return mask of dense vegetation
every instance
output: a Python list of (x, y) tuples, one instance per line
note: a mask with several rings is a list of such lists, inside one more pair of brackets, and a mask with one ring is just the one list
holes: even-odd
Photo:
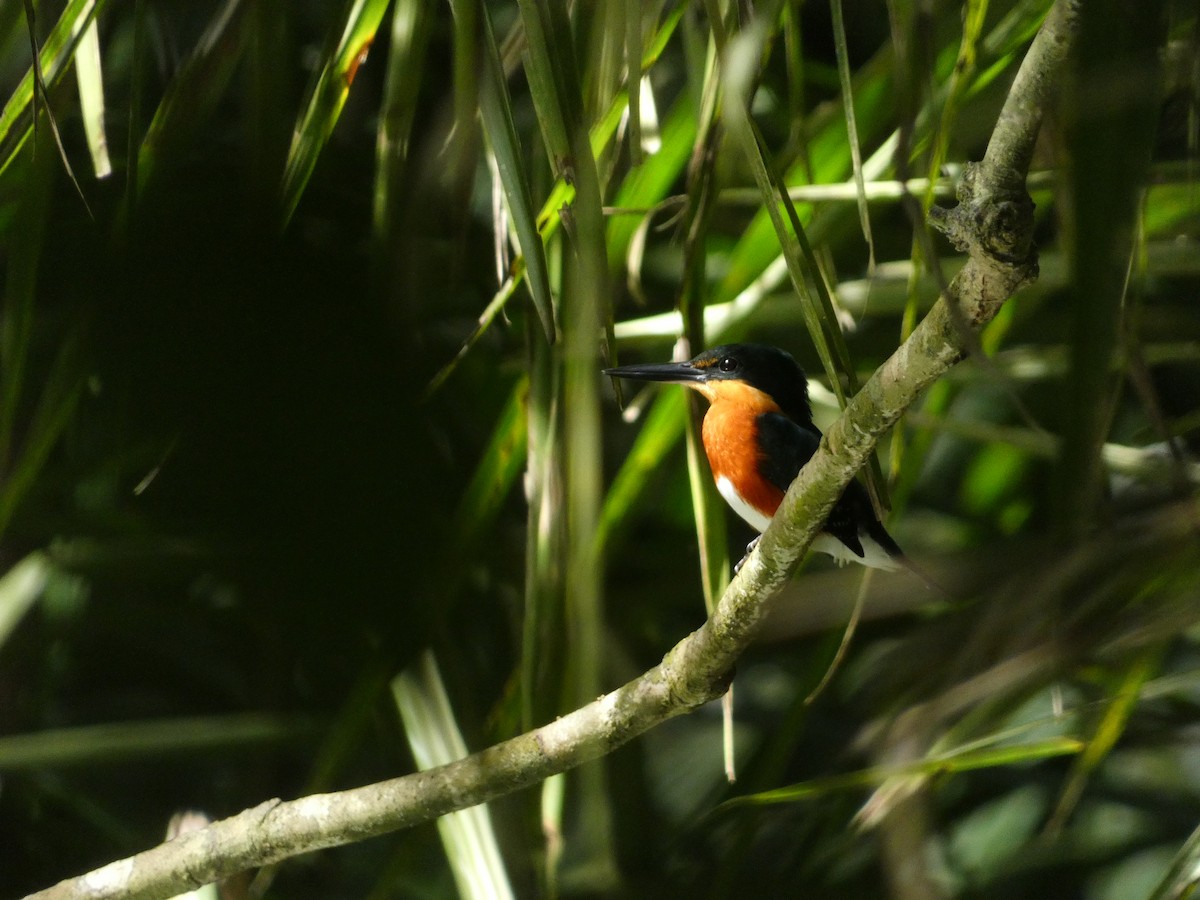
[[(953, 246), (915, 226), (985, 148), (1007, 89), (1051, 0), (639, 3), (215, 0), (194, 3), (9, 2), (0, 5), (0, 844), (0, 893), (19, 895), (158, 843), (176, 810), (227, 816), (262, 800), (362, 784), (412, 770), (423, 744), (456, 728), (476, 750), (571, 710), (644, 670), (701, 621), (748, 538), (686, 453), (689, 408), (678, 388), (617, 398), (598, 370), (614, 361), (666, 361), (682, 334), (693, 348), (744, 338), (785, 346), (810, 372), (819, 424), (897, 347), (963, 261)], [(602, 761), (490, 806), (504, 868), (517, 896), (1129, 897), (1176, 896), (1191, 882), (1200, 834), (1200, 548), (1193, 492), (1200, 425), (1200, 35), (1196, 4), (1158, 0), (1090, 1), (1046, 122), (1031, 176), (1041, 273), (981, 334), (977, 351), (912, 409), (869, 471), (899, 542), (946, 590), (810, 560), (785, 593), (736, 675), (737, 784), (725, 781), (719, 707), (667, 723)], [(287, 862), (255, 884), (281, 897), (454, 896), (455, 876), (487, 858), (431, 825)], [(777, 177), (787, 184), (811, 254), (764, 199)], [(414, 709), (444, 681), (453, 722)]]

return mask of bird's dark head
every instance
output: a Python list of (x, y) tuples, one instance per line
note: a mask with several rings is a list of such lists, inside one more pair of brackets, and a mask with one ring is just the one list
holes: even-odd
[(734, 399), (760, 406), (774, 405), (795, 421), (803, 423), (811, 420), (805, 373), (789, 354), (775, 347), (759, 344), (725, 344), (706, 350), (687, 362), (628, 366), (604, 370), (607, 375), (629, 379), (683, 384), (702, 393), (713, 403)]

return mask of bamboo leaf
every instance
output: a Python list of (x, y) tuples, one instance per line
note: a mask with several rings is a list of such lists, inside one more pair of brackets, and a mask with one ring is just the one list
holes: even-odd
[[(750, 79), (763, 37), (761, 27), (744, 30), (729, 46), (724, 64), (726, 85), (726, 120), (730, 133), (738, 143), (753, 172), (785, 260), (789, 276), (801, 302), (809, 332), (831, 385), (844, 407), (846, 399), (843, 377), (848, 382), (852, 393), (857, 389), (857, 376), (853, 367), (827, 290), (817, 268), (816, 261), (800, 220), (779, 178), (773, 170), (748, 110)], [(788, 214), (788, 224), (780, 211), (781, 203)]]
[(566, 86), (561, 83), (549, 32), (552, 27), (546, 5), (535, 0), (520, 0), (521, 19), (529, 48), (525, 61), (525, 68), (545, 147), (556, 175), (570, 169), (571, 144), (561, 96)]
[[(103, 10), (108, 0), (70, 0), (41, 47), (38, 56), (41, 75), (48, 90), (56, 86), (72, 60), (77, 44), (90, 21)], [(32, 65), (0, 111), (0, 174), (4, 173), (32, 132), (33, 120), (30, 111), (35, 99), (36, 69)]]
[(524, 156), (514, 121), (503, 70), (489, 12), (485, 3), (481, 8), (484, 34), (485, 73), (480, 90), (480, 107), (485, 131), (496, 161), (512, 221), (515, 227), (524, 265), (525, 279), (547, 343), (555, 343), (556, 333), (553, 304), (543, 243), (538, 230), (530, 185), (523, 163)]
[(201, 38), (180, 70), (168, 85), (138, 149), (136, 164), (136, 195), (140, 195), (162, 165), (171, 164), (177, 160), (180, 148), (186, 146), (204, 128), (228, 86), (241, 55), (248, 19), (249, 0), (226, 0), (210, 20)]
[(107, 177), (112, 171), (105, 126), (105, 115), (106, 111), (98, 26), (90, 8), (77, 21), (75, 27), (83, 29), (75, 55), (75, 67), (80, 99), (80, 110), (95, 175), (99, 180)]
[(1080, 740), (1063, 737), (1029, 743), (979, 749), (956, 753), (952, 752), (897, 766), (874, 767), (845, 774), (816, 779), (786, 787), (736, 798), (721, 805), (720, 809), (797, 802), (838, 792), (876, 787), (890, 780), (913, 778), (928, 778), (940, 775), (958, 774), (975, 770), (1023, 764), (1045, 759), (1078, 754), (1085, 748)]
[(168, 754), (205, 752), (262, 743), (277, 743), (312, 736), (316, 725), (311, 719), (267, 713), (248, 713), (239, 715), (192, 717), (143, 721), (118, 722), (72, 728), (53, 729), (25, 734), (0, 736), (0, 772), (73, 766), (92, 766), (142, 757), (159, 758)]
[(49, 576), (50, 567), (43, 553), (37, 552), (30, 554), (18, 562), (0, 577), (0, 649), (4, 646), (19, 623), (41, 595)]
[[(422, 770), (435, 768), (465, 757), (468, 751), (457, 722), (433, 652), (425, 651), (407, 670), (392, 681), (392, 695), (405, 729), (405, 734), (417, 765)], [(465, 900), (503, 900), (514, 897), (486, 804), (439, 817), (437, 827), (461, 898)]]
[(853, 88), (843, 13), (842, 0), (830, 0), (835, 49), (850, 151), (855, 185), (857, 189), (857, 200), (860, 223), (869, 254), (868, 272), (873, 274), (875, 267), (875, 244), (872, 234), (869, 210), (865, 191), (861, 150), (854, 107)]
[(305, 108), (296, 126), (284, 170), (282, 185), (282, 208), (284, 224), (289, 221), (306, 187), (320, 155), (339, 118), (360, 65), (364, 64), (388, 4), (388, 0), (351, 0), (347, 8), (340, 35), (326, 50), (314, 81), (309, 90)]
[[(512, 266), (513, 275), (499, 290), (456, 356), (438, 374), (426, 391), (427, 396), (435, 392), (449, 376), (502, 310), (524, 275), (524, 262), (517, 259)], [(535, 220), (544, 245), (558, 232), (563, 209), (568, 209), (575, 196), (575, 185), (565, 177), (559, 176)], [(589, 137), (592, 156), (600, 156), (615, 134), (628, 100), (624, 93), (618, 93), (601, 119), (592, 126)], [(680, 6), (666, 18), (651, 42), (643, 61), (643, 67), (650, 66), (662, 51), (680, 19), (684, 7)], [(662, 168), (653, 167), (654, 174), (644, 177), (664, 179), (663, 190), (669, 185), (675, 155), (667, 154)], [(639, 173), (646, 169), (645, 165), (629, 176), (637, 181)], [(621, 241), (619, 229), (615, 233), (617, 241)]]
[(637, 0), (625, 0), (623, 9), (625, 30), (624, 40), (625, 74), (625, 88), (628, 98), (628, 141), (631, 165), (635, 168), (641, 165), (643, 158), (641, 110), (641, 98), (642, 18), (642, 4)]
[(1080, 756), (1076, 760), (1046, 829), (1052, 833), (1060, 830), (1077, 805), (1088, 782), (1125, 732), (1146, 683), (1159, 672), (1165, 648), (1160, 645), (1144, 650), (1126, 670), (1114, 695), (1108, 703), (1094, 733)]
[(0, 471), (8, 471), (16, 441), (15, 433), (18, 416), (27, 406), (24, 395), (34, 332), (38, 274), (49, 216), (55, 174), (45, 154), (28, 153), (27, 158), (29, 173), (25, 180), (26, 190), (21, 199), (11, 231), (10, 260), (5, 276), (4, 307), (5, 313), (0, 325)]
[(408, 158), (412, 127), (415, 116), (433, 18), (430, 0), (397, 0), (393, 10), (388, 63), (376, 145), (376, 171), (373, 210), (373, 223), (378, 237), (390, 231), (396, 194), (400, 189)]
[[(477, 542), (493, 525), (501, 506), (524, 467), (528, 442), (527, 407), (529, 396), (529, 381), (523, 377), (514, 387), (494, 427), (491, 438), (474, 472), (456, 512), (455, 520), (456, 544), (458, 554), (475, 546)], [(451, 563), (456, 573), (462, 573), (461, 561), (457, 559)]]
[[(1055, 496), (1053, 510), (1060, 533), (1074, 538), (1093, 528), (1096, 507), (1104, 491), (1099, 456), (1113, 417), (1120, 385), (1111, 374), (1136, 241), (1141, 188), (1154, 146), (1154, 127), (1159, 96), (1157, 48), (1164, 25), (1162, 17), (1149, 14), (1117, 29), (1104, 11), (1087, 4), (1081, 10), (1081, 50), (1068, 70), (1063, 108), (1072, 156), (1069, 189), (1070, 247), (1073, 289), (1070, 293), (1072, 346), (1070, 375), (1061, 393), (1064, 440), (1059, 476), (1054, 480)], [(1119, 89), (1127, 99), (1120, 105), (1110, 103), (1111, 92)], [(1139, 73), (1136, 81), (1114, 73), (1127, 71)], [(1095, 184), (1106, 184), (1105, 191), (1093, 190)]]
[(6, 532), (16, 511), (35, 484), (55, 446), (72, 418), (83, 390), (84, 372), (81, 350), (82, 334), (76, 332), (63, 341), (41, 391), (35, 412), (26, 434), (21, 454), (11, 464), (4, 481), (0, 485), (0, 537)]
[(658, 469), (667, 453), (676, 445), (683, 433), (686, 399), (683, 390), (659, 391), (631, 448), (625, 457), (606, 495), (597, 532), (597, 540), (600, 548), (606, 547), (625, 523), (639, 499), (644, 493), (651, 477)]
[(1162, 880), (1148, 896), (1147, 900), (1183, 900), (1195, 897), (1200, 881), (1200, 827), (1197, 827), (1182, 845), (1170, 865)]

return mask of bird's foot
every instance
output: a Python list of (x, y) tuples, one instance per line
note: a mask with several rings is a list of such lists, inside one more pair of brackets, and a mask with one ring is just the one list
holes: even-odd
[(761, 533), (747, 544), (745, 554), (735, 565), (733, 569), (733, 574), (737, 575), (742, 567), (746, 562), (761, 538)]

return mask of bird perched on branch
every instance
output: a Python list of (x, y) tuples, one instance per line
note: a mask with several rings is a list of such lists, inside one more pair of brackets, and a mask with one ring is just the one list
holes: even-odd
[[(718, 490), (737, 514), (760, 533), (766, 530), (792, 481), (818, 448), (822, 433), (813, 425), (805, 373), (788, 353), (770, 346), (755, 344), (728, 344), (709, 349), (687, 362), (625, 366), (603, 370), (606, 375), (635, 380), (682, 384), (701, 393), (710, 403), (702, 428), (703, 443)], [(851, 480), (811, 547), (834, 557), (839, 563), (852, 562), (887, 570), (912, 567), (901, 550), (876, 517), (864, 486)]]

